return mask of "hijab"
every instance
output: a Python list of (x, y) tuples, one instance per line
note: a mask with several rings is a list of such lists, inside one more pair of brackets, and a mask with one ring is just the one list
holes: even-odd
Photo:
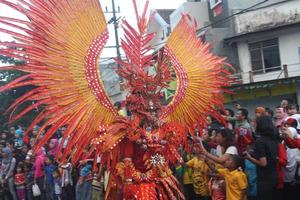
[(42, 165), (45, 161), (46, 157), (45, 150), (42, 148), (41, 148), (35, 151), (35, 165), (40, 164), (42, 163)]
[(5, 156), (6, 157), (2, 159), (2, 163), (5, 164), (9, 164), (11, 161), (13, 157), (13, 153), (11, 149), (8, 147), (4, 147), (2, 151)]
[(48, 155), (56, 156), (58, 150), (59, 144), (58, 139), (51, 139), (50, 142), (51, 145), (52, 143), (53, 147), (52, 146), (50, 150), (49, 148)]
[(45, 160), (46, 155), (45, 154), (45, 150), (42, 148), (38, 149), (35, 153), (36, 160), (38, 158)]

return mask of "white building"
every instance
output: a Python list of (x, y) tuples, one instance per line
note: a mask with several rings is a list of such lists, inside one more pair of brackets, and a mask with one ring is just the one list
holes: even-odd
[(99, 68), (101, 79), (105, 88), (106, 91), (112, 102), (112, 103), (119, 102), (123, 101), (126, 97), (127, 93), (121, 87), (120, 82), (120, 78), (116, 72), (117, 64), (117, 63), (113, 61), (109, 61), (105, 63), (101, 63)]
[(254, 109), (254, 107), (266, 104), (272, 108), (278, 105), (283, 97), (289, 98), (296, 102), (300, 103), (300, 83), (299, 79), (300, 73), (300, 0), (288, 0), (286, 1), (271, 1), (266, 5), (262, 5), (258, 7), (234, 16), (232, 21), (233, 35), (225, 39), (225, 44), (236, 47), (239, 63), (239, 71), (235, 76), (239, 78), (240, 84), (234, 87), (236, 91), (236, 95), (231, 96), (231, 100), (235, 100), (240, 101), (249, 108)]
[(182, 14), (188, 14), (193, 18), (197, 20), (199, 26), (197, 27), (199, 28), (203, 27), (209, 23), (209, 17), (208, 2), (185, 2), (170, 15), (170, 22), (171, 30), (173, 30), (176, 26), (179, 21), (180, 21)]
[(154, 16), (152, 20), (150, 22), (148, 28), (148, 32), (151, 33), (156, 33), (154, 38), (150, 41), (150, 45), (151, 45), (155, 48), (153, 49), (158, 49), (162, 47), (167, 38), (170, 33), (170, 16), (174, 9), (157, 9), (151, 11), (154, 12)]
[(226, 41), (237, 46), (240, 67), (242, 78), (242, 83), (246, 84), (252, 82), (267, 81), (277, 79), (300, 76), (300, 1), (286, 1), (284, 2), (278, 3), (262, 8), (257, 9), (238, 15), (234, 18), (234, 36), (226, 39)]

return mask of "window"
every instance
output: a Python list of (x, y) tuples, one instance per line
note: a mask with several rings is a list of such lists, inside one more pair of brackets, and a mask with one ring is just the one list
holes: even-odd
[(281, 64), (279, 50), (278, 43), (278, 39), (276, 38), (277, 39), (272, 39), (254, 43), (249, 44), (249, 49), (251, 58), (252, 70), (254, 74), (264, 73), (279, 70), (281, 69)]

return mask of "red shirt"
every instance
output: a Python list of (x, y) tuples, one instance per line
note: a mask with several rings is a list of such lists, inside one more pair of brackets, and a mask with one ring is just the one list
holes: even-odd
[(247, 150), (247, 146), (252, 143), (252, 139), (251, 130), (250, 128), (246, 128), (240, 127), (235, 129), (235, 132), (237, 140), (237, 147), (239, 154), (241, 154), (245, 151)]
[(25, 182), (25, 174), (23, 173), (17, 173), (15, 176), (15, 184), (19, 184), (18, 185), (26, 183)]
[(285, 175), (283, 169), (287, 164), (287, 156), (286, 152), (285, 145), (281, 144), (279, 144), (278, 149), (278, 164), (277, 162), (276, 170), (278, 174), (278, 182), (277, 189), (282, 189), (284, 186), (284, 181)]

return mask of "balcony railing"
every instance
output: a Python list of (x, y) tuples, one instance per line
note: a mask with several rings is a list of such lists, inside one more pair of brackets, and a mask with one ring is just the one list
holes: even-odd
[(234, 78), (233, 85), (241, 84), (245, 84), (257, 82), (275, 80), (300, 76), (300, 62), (298, 63), (290, 64), (286, 64), (282, 65), (278, 70), (278, 67), (268, 68), (267, 71), (261, 70), (256, 70), (232, 74), (230, 78)]

